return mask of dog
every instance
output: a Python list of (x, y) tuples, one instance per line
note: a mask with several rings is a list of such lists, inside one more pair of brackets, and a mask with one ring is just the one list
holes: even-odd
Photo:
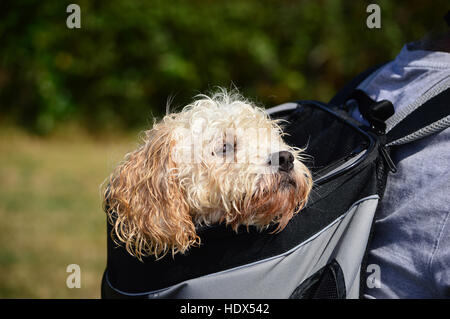
[(151, 129), (144, 132), (142, 144), (135, 150), (127, 154), (123, 162), (118, 165), (107, 180), (104, 196), (104, 207), (113, 226), (112, 236), (117, 244), (122, 244), (130, 254), (140, 259), (145, 256), (153, 255), (160, 259), (169, 252), (185, 254), (191, 247), (200, 246), (200, 239), (196, 232), (199, 227), (223, 223), (237, 231), (240, 226), (255, 227), (261, 231), (274, 224), (274, 233), (283, 230), (291, 218), (305, 206), (313, 184), (310, 171), (302, 162), (304, 149), (289, 146), (283, 140), (281, 121), (271, 119), (264, 110), (235, 92), (221, 89), (210, 96), (198, 95), (192, 103), (184, 107), (181, 112), (167, 114), (160, 122), (156, 122)]

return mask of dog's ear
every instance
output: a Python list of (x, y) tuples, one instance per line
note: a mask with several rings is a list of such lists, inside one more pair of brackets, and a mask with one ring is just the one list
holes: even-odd
[(171, 139), (171, 131), (162, 125), (157, 126), (146, 132), (144, 143), (141, 147), (127, 155), (125, 161), (117, 167), (111, 176), (105, 194), (104, 206), (114, 226), (112, 234), (116, 242), (123, 243), (129, 253), (141, 259), (145, 256), (154, 255), (158, 258), (164, 256), (169, 250), (174, 254), (178, 252), (183, 253), (191, 246), (199, 243), (199, 238), (196, 233), (194, 224), (189, 213), (189, 208), (175, 172), (177, 168), (171, 154), (175, 143)]

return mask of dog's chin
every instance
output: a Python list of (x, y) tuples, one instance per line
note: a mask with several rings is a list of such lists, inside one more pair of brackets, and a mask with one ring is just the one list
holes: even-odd
[(304, 198), (300, 197), (302, 191), (297, 188), (301, 187), (301, 181), (297, 175), (293, 172), (278, 172), (275, 174), (265, 175), (260, 181), (259, 186), (251, 195), (245, 194), (242, 200), (235, 203), (234, 207), (237, 208), (224, 213), (220, 221), (228, 224), (235, 228), (241, 225), (253, 225), (260, 228), (264, 228), (274, 223), (278, 224), (277, 231), (282, 230), (293, 216)]
[(289, 173), (285, 172), (280, 172), (279, 175), (279, 190), (285, 190), (290, 188), (294, 188), (294, 190), (297, 186), (297, 182), (295, 178)]

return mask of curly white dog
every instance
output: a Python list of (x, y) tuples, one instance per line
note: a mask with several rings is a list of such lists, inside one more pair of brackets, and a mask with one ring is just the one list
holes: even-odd
[(221, 90), (212, 96), (199, 95), (193, 103), (187, 106), (179, 113), (168, 114), (145, 133), (143, 144), (136, 150), (128, 154), (125, 159), (110, 176), (105, 193), (104, 205), (113, 225), (113, 235), (117, 243), (124, 243), (128, 252), (140, 259), (146, 255), (164, 256), (169, 250), (173, 254), (186, 252), (190, 247), (199, 244), (196, 227), (206, 224), (225, 223), (236, 230), (241, 225), (264, 229), (273, 224), (277, 225), (275, 232), (282, 230), (293, 216), (305, 205), (312, 186), (311, 174), (302, 162), (300, 155), (303, 150), (289, 146), (282, 139), (282, 131), (278, 121), (270, 119), (264, 111), (238, 94)]

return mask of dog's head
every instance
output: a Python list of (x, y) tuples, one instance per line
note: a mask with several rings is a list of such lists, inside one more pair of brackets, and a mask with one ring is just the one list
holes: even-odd
[(300, 161), (301, 149), (290, 147), (283, 141), (281, 129), (277, 121), (271, 120), (265, 112), (240, 96), (223, 91), (211, 97), (202, 96), (179, 112), (167, 115), (150, 130), (145, 132), (144, 143), (136, 150), (128, 154), (125, 160), (111, 175), (105, 197), (105, 205), (109, 214), (114, 217), (114, 235), (117, 240), (124, 243), (128, 251), (139, 258), (152, 254), (160, 257), (169, 251), (183, 253), (191, 246), (198, 244), (199, 239), (196, 233), (196, 226), (204, 224), (225, 223), (236, 229), (241, 225), (265, 228), (272, 224), (277, 224), (277, 231), (282, 230), (295, 213), (305, 205), (312, 185), (310, 172)]

